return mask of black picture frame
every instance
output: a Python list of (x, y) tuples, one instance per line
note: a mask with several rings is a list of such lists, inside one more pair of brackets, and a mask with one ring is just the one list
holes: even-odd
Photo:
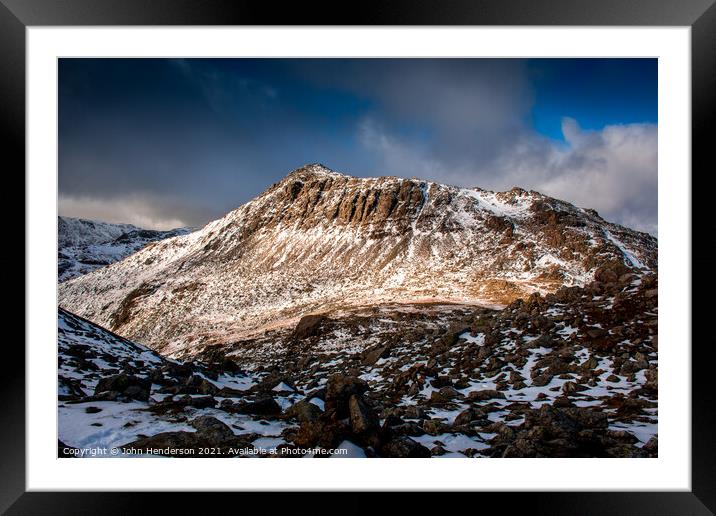
[[(25, 167), (25, 29), (30, 26), (93, 25), (470, 25), (690, 26), (692, 39), (692, 276), (699, 270), (714, 270), (716, 259), (700, 241), (713, 235), (710, 195), (706, 183), (715, 168), (713, 144), (707, 133), (716, 115), (716, 0), (455, 0), (449, 1), (409, 0), (355, 3), (325, 2), (275, 4), (236, 0), (0, 0), (0, 128), (4, 150), (6, 178)], [(714, 390), (711, 384), (715, 356), (713, 342), (707, 332), (699, 333), (710, 315), (710, 303), (692, 298), (692, 492), (496, 493), (474, 493), (465, 502), (477, 509), (492, 501), (508, 511), (528, 511), (533, 514), (711, 514), (716, 512), (716, 449), (714, 445)], [(6, 343), (2, 360), (16, 365), (3, 369), (2, 420), (0, 427), (0, 510), (12, 514), (148, 513), (148, 503), (159, 501), (163, 512), (201, 510), (206, 503), (176, 492), (170, 495), (123, 493), (73, 493), (25, 492), (25, 350), (16, 343)], [(293, 513), (330, 511), (363, 512), (384, 505), (372, 495), (346, 494), (333, 501), (304, 500), (264, 494), (251, 495), (271, 513), (285, 510)], [(427, 512), (433, 504), (445, 508), (445, 496), (417, 492), (401, 502), (401, 511)], [(701, 275), (693, 294), (714, 292), (713, 273)], [(11, 266), (16, 270), (17, 256), (3, 259), (3, 276), (9, 279)], [(212, 505), (225, 503), (230, 495), (212, 493)], [(452, 506), (457, 495), (450, 494)]]

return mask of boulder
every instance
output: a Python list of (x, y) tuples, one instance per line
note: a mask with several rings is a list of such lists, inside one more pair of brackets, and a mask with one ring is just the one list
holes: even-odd
[(367, 366), (375, 364), (380, 358), (383, 358), (389, 354), (389, 345), (382, 345), (367, 351), (366, 352), (362, 361), (362, 364)]
[(215, 443), (219, 446), (236, 436), (229, 426), (216, 418), (211, 416), (200, 416), (190, 421), (189, 424), (199, 432), (203, 438)]
[(95, 395), (114, 392), (123, 397), (140, 401), (148, 401), (150, 394), (151, 384), (151, 380), (130, 375), (123, 373), (103, 378), (99, 380), (95, 389)]
[(484, 389), (485, 390), (472, 391), (467, 395), (468, 399), (476, 401), (486, 401), (492, 399), (505, 399), (505, 394), (496, 390)]
[(293, 335), (295, 339), (305, 339), (319, 334), (321, 324), (327, 319), (322, 315), (306, 315), (301, 318), (294, 330)]
[(257, 397), (254, 401), (242, 402), (237, 408), (237, 412), (244, 414), (248, 414), (264, 416), (273, 416), (281, 414), (281, 407), (271, 396), (267, 395)]
[(358, 435), (367, 435), (377, 432), (379, 428), (379, 421), (373, 410), (365, 402), (360, 395), (353, 394), (349, 399), (349, 413), (352, 432)]
[(369, 389), (368, 384), (363, 380), (353, 376), (348, 376), (341, 373), (337, 373), (329, 377), (326, 385), (325, 402), (325, 406), (326, 412), (330, 412), (335, 411), (338, 418), (344, 418), (349, 416), (348, 400), (353, 395), (361, 395)]
[(322, 412), (319, 407), (309, 401), (304, 400), (300, 400), (286, 410), (284, 414), (286, 418), (293, 418), (297, 419), (299, 423), (314, 421), (322, 414)]

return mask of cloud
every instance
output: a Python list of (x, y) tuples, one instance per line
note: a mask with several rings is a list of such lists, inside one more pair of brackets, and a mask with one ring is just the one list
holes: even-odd
[(252, 198), (293, 169), (309, 162), (322, 162), (335, 169), (359, 176), (394, 175), (499, 190), (521, 185), (597, 210), (607, 219), (646, 231), (656, 232), (656, 125), (609, 126), (599, 131), (583, 131), (575, 120), (565, 119), (562, 129), (565, 141), (556, 141), (535, 132), (532, 122), (536, 93), (525, 59), (393, 59), (101, 60), (61, 60), (60, 67), (59, 182), (61, 208), (79, 216), (165, 227), (178, 223), (197, 226), (219, 217)]
[(564, 118), (562, 126), (565, 142), (556, 141), (524, 131), (517, 135), (511, 145), (502, 149), (500, 153), (487, 159), (478, 152), (442, 160), (436, 153), (427, 152), (420, 144), (390, 133), (378, 123), (370, 119), (363, 120), (358, 129), (360, 140), (366, 148), (381, 155), (381, 172), (407, 177), (417, 176), (441, 182), (468, 187), (476, 186), (496, 190), (505, 190), (515, 186), (530, 189), (571, 202), (581, 207), (596, 209), (606, 219), (640, 230), (657, 234), (657, 126), (653, 124), (610, 125), (599, 131), (584, 131), (575, 120)]
[(534, 99), (534, 92), (530, 83), (526, 61), (519, 59), (413, 59), (391, 60), (360, 59), (356, 60), (338, 60), (330, 64), (315, 63), (308, 74), (313, 82), (323, 88), (333, 87), (348, 91), (367, 101), (367, 107), (360, 123), (364, 125), (366, 119), (399, 137), (416, 136), (424, 149), (448, 164), (454, 156), (479, 154), (483, 160), (498, 155), (518, 134), (526, 129)]
[(149, 196), (132, 196), (101, 199), (94, 197), (77, 197), (61, 195), (58, 200), (58, 210), (60, 215), (64, 216), (103, 221), (113, 223), (129, 223), (142, 228), (164, 230), (189, 226), (188, 220), (181, 218), (167, 217), (166, 213), (178, 213), (177, 206), (171, 206), (172, 203), (160, 198), (153, 198)]

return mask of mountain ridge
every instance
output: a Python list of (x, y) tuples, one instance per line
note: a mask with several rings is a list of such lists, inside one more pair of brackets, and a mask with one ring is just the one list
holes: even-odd
[(87, 273), (120, 260), (125, 257), (139, 250), (150, 242), (185, 234), (191, 231), (191, 228), (177, 228), (165, 231), (144, 229), (130, 224), (121, 223), (117, 224), (78, 218), (58, 216), (58, 281), (62, 282)]
[(360, 178), (337, 173), (317, 163), (298, 168), (254, 199), (190, 234), (150, 244), (126, 259), (60, 285), (60, 305), (114, 331), (169, 354), (201, 343), (227, 341), (249, 329), (346, 304), (450, 300), (454, 302), (502, 305), (535, 292), (551, 292), (563, 285), (586, 285), (600, 268), (618, 262), (636, 270), (655, 270), (657, 261), (656, 238), (604, 221), (597, 213), (520, 187), (504, 192), (454, 187), (423, 180), (392, 177)]

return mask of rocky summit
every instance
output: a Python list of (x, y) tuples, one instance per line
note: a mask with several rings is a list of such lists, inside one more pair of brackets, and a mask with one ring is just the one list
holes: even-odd
[(639, 274), (656, 271), (657, 243), (653, 237), (605, 221), (596, 213), (519, 187), (503, 193), (456, 187), (415, 179), (390, 177), (358, 178), (340, 174), (316, 164), (299, 168), (238, 209), (192, 233), (153, 242), (120, 261), (60, 284), (60, 306), (97, 324), (169, 356), (188, 358), (208, 346), (243, 341), (282, 328), (292, 328), (302, 317), (391, 305), (504, 307), (517, 299), (527, 299), (532, 293), (548, 294), (563, 286), (584, 287), (601, 267), (617, 264)]

